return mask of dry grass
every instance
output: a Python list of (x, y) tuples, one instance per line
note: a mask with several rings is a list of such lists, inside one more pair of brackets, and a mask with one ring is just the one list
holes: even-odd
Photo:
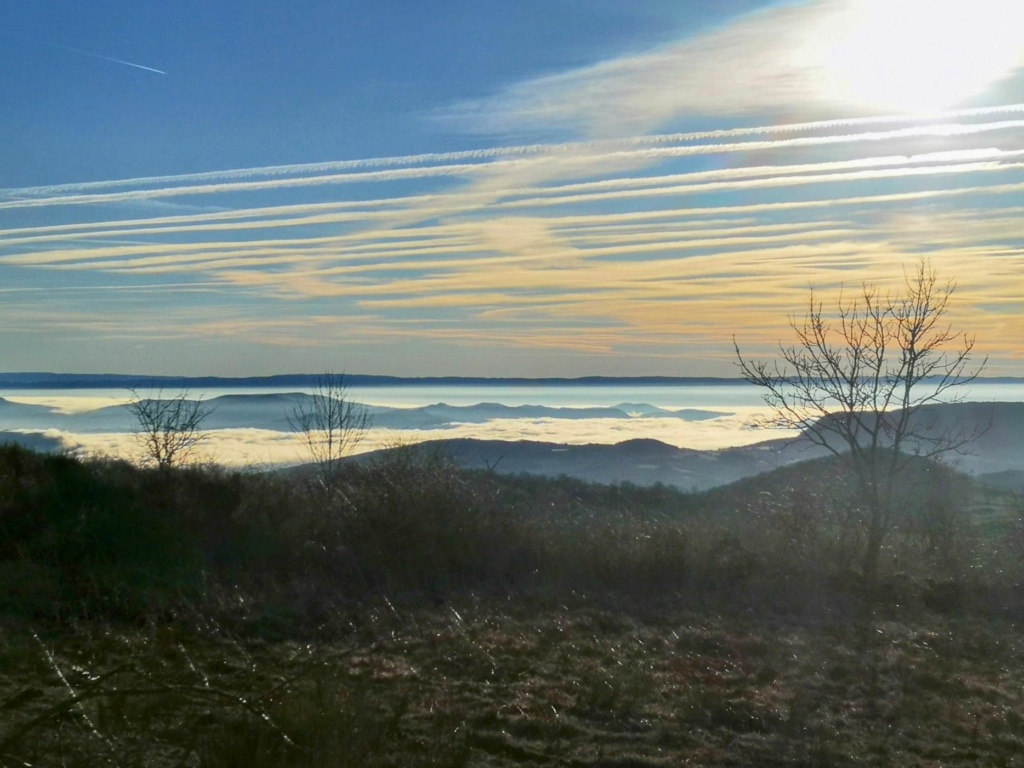
[(850, 568), (859, 542), (841, 525), (853, 513), (833, 483), (821, 492), (822, 466), (798, 467), (706, 495), (461, 472), (442, 457), (418, 462), (400, 451), (383, 463), (353, 471), (336, 493), (312, 495), (287, 476), (230, 474), (213, 468), (174, 473), (141, 472), (126, 465), (0, 449), (0, 766), (173, 766), (205, 768), (331, 766), (860, 766), (1024, 765), (1024, 655), (1020, 501), (1000, 497), (981, 521), (972, 519), (967, 494), (941, 493), (940, 504), (912, 507), (886, 555), (886, 579), (870, 591)]
[(637, 615), (622, 609), (471, 602), (426, 609), (368, 608), (348, 639), (324, 645), (235, 641), (226, 635), (156, 628), (108, 631), (93, 626), (72, 636), (41, 637), (5, 630), (0, 652), (4, 673), (0, 687), (0, 760), (9, 765), (383, 766), (388, 765), (762, 766), (767, 765), (1024, 765), (1024, 635), (1019, 627), (1002, 621), (980, 626), (925, 614), (904, 622), (891, 617), (853, 625), (671, 611)]

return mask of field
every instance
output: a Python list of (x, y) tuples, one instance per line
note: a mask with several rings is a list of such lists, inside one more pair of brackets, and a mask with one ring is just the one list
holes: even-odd
[(128, 630), (82, 626), (74, 637), (3, 633), (0, 754), (9, 765), (181, 765), (226, 766), (430, 765), (717, 766), (811, 765), (1024, 765), (1024, 639), (1020, 627), (1003, 620), (980, 623), (928, 615), (907, 620), (880, 619), (852, 634), (847, 624), (665, 610), (640, 617), (627, 609), (473, 603), (410, 611), (380, 604), (354, 621), (351, 637), (330, 643), (244, 641), (215, 630), (189, 636), (157, 626)]
[(842, 498), (831, 465), (819, 463), (706, 494), (463, 472), (443, 461), (397, 456), (359, 471), (329, 496), (293, 477), (232, 474), (213, 468), (161, 472), (6, 449), (0, 458), (3, 536), (0, 541), (0, 765), (21, 766), (692, 766), (1024, 765), (1024, 642), (1018, 502), (1012, 493), (973, 488), (965, 478), (927, 468), (944, 504), (918, 507), (886, 551), (886, 578), (869, 595), (846, 566), (845, 540), (825, 513)]

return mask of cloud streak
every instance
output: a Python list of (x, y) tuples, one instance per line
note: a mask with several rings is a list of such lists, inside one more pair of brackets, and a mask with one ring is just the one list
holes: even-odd
[[(250, 181), (228, 181), (221, 179), (204, 184), (185, 183), (193, 180), (193, 176), (163, 177), (180, 183), (172, 186), (132, 189), (121, 192), (81, 194), (52, 194), (53, 188), (32, 188), (0, 190), (0, 196), (9, 198), (0, 204), (0, 210), (27, 208), (46, 208), (65, 205), (94, 205), (189, 196), (276, 190), (303, 187), (402, 181), (435, 177), (471, 178), (477, 174), (485, 174), (503, 180), (507, 177), (515, 178), (515, 171), (538, 169), (539, 161), (502, 159), (489, 164), (452, 164), (374, 171), (326, 174), (318, 173), (286, 178), (271, 177)], [(762, 152), (850, 143), (894, 141), (903, 139), (965, 136), (996, 131), (1021, 130), (1024, 126), (1024, 120), (1006, 120), (978, 124), (942, 123), (889, 130), (757, 141), (668, 146), (663, 144), (685, 141), (702, 134), (657, 137), (658, 146), (615, 150), (590, 151), (565, 156), (571, 161), (570, 175), (577, 175), (591, 170), (596, 166), (618, 163), (626, 167), (691, 156)], [(562, 156), (557, 145), (541, 160), (547, 168), (558, 166), (551, 160)], [(389, 200), (364, 201), (362, 205), (387, 205)], [(47, 189), (50, 196), (39, 197), (33, 196)], [(567, 144), (560, 147), (567, 151), (579, 145)], [(84, 191), (67, 184), (65, 190)], [(556, 177), (560, 174), (547, 172), (545, 176)]]
[(54, 44), (54, 47), (67, 51), (72, 52), (97, 59), (119, 64), (130, 67), (162, 75), (168, 75), (166, 71), (121, 59), (103, 55), (77, 48), (63, 45)]
[[(1012, 296), (1024, 295), (1024, 225), (1019, 214), (1024, 186), (1024, 104), (1016, 102), (912, 115), (859, 115), (836, 109), (815, 87), (813, 68), (787, 57), (799, 38), (841, 3), (772, 9), (677, 45), (514, 86), (490, 99), (463, 105), (446, 116), (474, 130), (570, 129), (571, 138), (449, 152), (237, 169), (0, 190), (0, 266), (6, 278), (0, 318), (16, 328), (74, 332), (102, 340), (246, 341), (272, 350), (315, 348), (369, 356), (374, 344), (395, 357), (429, 349), (437, 360), (489, 350), (517, 350), (672, 370), (672, 364), (697, 354), (719, 374), (731, 375), (729, 339), (738, 331), (760, 350), (770, 350), (812, 283), (824, 290), (869, 279), (887, 284), (901, 279), (901, 263), (925, 256), (960, 282), (958, 313), (979, 339), (992, 338), (995, 362), (1009, 370), (1023, 358), (1024, 325), (1012, 309)], [(169, 215), (153, 208), (152, 200), (200, 202), (204, 209)], [(691, 113), (704, 117), (704, 130), (676, 131)], [(733, 117), (766, 114), (748, 126)]]

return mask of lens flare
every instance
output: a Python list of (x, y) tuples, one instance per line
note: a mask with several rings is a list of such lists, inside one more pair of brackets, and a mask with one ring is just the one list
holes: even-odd
[(1018, 0), (898, 0), (850, 0), (842, 3), (814, 29), (800, 54), (821, 70), (820, 86), (826, 98), (863, 107), (915, 113), (945, 109), (977, 96), (1024, 64), (1024, 4)]

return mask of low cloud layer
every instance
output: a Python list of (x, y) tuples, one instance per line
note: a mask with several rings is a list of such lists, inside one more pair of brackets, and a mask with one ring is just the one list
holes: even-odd
[[(406, 430), (371, 428), (358, 447), (358, 452), (441, 439), (470, 438), (489, 440), (525, 440), (576, 445), (593, 444), (613, 444), (634, 439), (654, 439), (683, 448), (709, 450), (756, 443), (771, 438), (790, 436), (790, 432), (755, 430), (753, 413), (731, 415), (709, 421), (680, 423), (663, 419), (637, 418), (623, 421), (603, 419), (564, 420), (560, 419), (511, 419), (495, 420), (482, 424), (463, 424), (444, 429)], [(299, 464), (310, 460), (302, 435), (257, 429), (223, 429), (211, 431), (194, 458), (233, 467), (262, 467)], [(52, 438), (59, 438), (68, 449), (83, 451), (90, 455), (115, 457), (133, 460), (139, 457), (139, 445), (133, 435), (124, 433), (73, 433), (48, 429), (44, 434)]]

